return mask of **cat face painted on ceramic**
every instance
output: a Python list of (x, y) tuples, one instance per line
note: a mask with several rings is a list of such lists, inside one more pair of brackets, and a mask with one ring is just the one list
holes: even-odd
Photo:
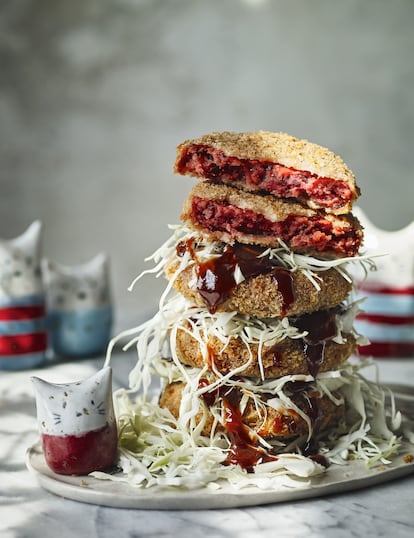
[(40, 266), (41, 250), (41, 225), (40, 221), (35, 221), (22, 235), (10, 240), (0, 240), (0, 369), (15, 370), (30, 368), (41, 365), (45, 360), (47, 345), (45, 303), (44, 290)]
[(41, 270), (40, 265), (41, 254), (40, 250), (41, 246), (41, 223), (35, 220), (22, 235), (10, 240), (0, 239), (0, 301), (4, 301), (18, 298), (43, 294), (43, 287)]
[(49, 383), (37, 377), (31, 378), (35, 388), (38, 425), (41, 436), (43, 450), (46, 461), (51, 469), (60, 474), (86, 474), (95, 470), (103, 470), (112, 464), (116, 456), (117, 444), (117, 432), (112, 399), (112, 380), (110, 368), (104, 368), (88, 379), (76, 383), (58, 384)]
[(112, 308), (110, 292), (108, 258), (102, 254), (84, 264), (75, 266), (67, 266), (46, 260), (43, 263), (43, 267), (47, 289), (47, 300), (49, 324), (51, 333), (52, 348), (58, 356), (82, 356), (95, 354), (104, 350), (110, 338), (112, 322)]
[(48, 309), (53, 310), (68, 311), (89, 310), (103, 307), (111, 303), (109, 276), (109, 264), (107, 256), (103, 254), (99, 254), (87, 263), (74, 266), (68, 266), (47, 260), (43, 260), (43, 267), (47, 289), (47, 293)]
[(50, 383), (37, 377), (31, 377), (36, 393), (36, 399), (38, 423), (40, 432), (55, 435), (79, 435), (101, 428), (114, 419), (112, 399), (111, 368), (107, 367), (101, 370), (89, 378), (81, 381), (63, 384)]
[(366, 279), (360, 282), (358, 286), (361, 296), (365, 297), (365, 301), (360, 305), (365, 312), (358, 316), (355, 326), (358, 331), (370, 340), (370, 344), (359, 349), (361, 355), (371, 355), (375, 357), (413, 357), (414, 351), (414, 222), (399, 231), (389, 231), (383, 230), (374, 225), (360, 209), (356, 208), (354, 212), (365, 229), (365, 249), (369, 255), (385, 254), (375, 259), (377, 270), (369, 274)]

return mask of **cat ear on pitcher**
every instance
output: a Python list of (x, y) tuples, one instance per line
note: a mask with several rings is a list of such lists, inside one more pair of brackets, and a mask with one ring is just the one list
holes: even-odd
[(20, 370), (39, 366), (45, 362), (47, 346), (45, 296), (41, 268), (41, 250), (42, 226), (40, 221), (34, 221), (21, 235), (11, 239), (0, 239), (0, 369), (7, 370)]
[(84, 264), (69, 266), (45, 259), (42, 264), (46, 288), (46, 292), (48, 316), (48, 324), (52, 350), (57, 356), (80, 357), (97, 354), (104, 351), (111, 336), (113, 310), (110, 289), (109, 264), (108, 256), (104, 254), (99, 254)]

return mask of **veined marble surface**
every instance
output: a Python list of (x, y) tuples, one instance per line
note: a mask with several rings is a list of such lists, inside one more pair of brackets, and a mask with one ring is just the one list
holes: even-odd
[[(222, 538), (233, 536), (244, 537), (300, 537), (313, 538), (327, 536), (331, 538), (356, 537), (412, 537), (414, 532), (413, 491), (414, 480), (412, 476), (362, 490), (315, 499), (239, 509), (188, 511), (152, 511), (117, 509), (84, 504), (57, 497), (40, 488), (25, 466), (25, 449), (38, 439), (34, 396), (30, 381), (30, 375), (45, 376), (49, 381), (60, 382), (76, 381), (89, 375), (102, 366), (103, 358), (63, 363), (50, 366), (47, 370), (33, 370), (21, 372), (0, 372), (0, 537), (5, 538), (46, 538), (50, 536), (99, 538), (155, 536), (159, 538), (172, 536)], [(414, 360), (378, 361), (382, 381), (406, 383), (414, 378)], [(125, 385), (134, 357), (128, 354), (114, 357), (113, 365), (115, 385)]]

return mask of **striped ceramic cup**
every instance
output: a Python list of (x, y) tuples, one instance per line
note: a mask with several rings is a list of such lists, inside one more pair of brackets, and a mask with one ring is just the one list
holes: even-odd
[(41, 225), (40, 221), (35, 221), (22, 235), (10, 240), (0, 240), (0, 369), (7, 370), (17, 370), (35, 367), (41, 365), (46, 359), (47, 342), (45, 301), (40, 264), (40, 245)]
[(359, 348), (359, 355), (389, 358), (414, 357), (414, 222), (399, 231), (383, 231), (372, 224), (364, 213), (358, 208), (355, 212), (365, 230), (365, 246), (368, 254), (379, 255), (375, 259), (377, 270), (369, 274), (365, 280), (359, 282), (358, 287), (359, 297), (366, 297), (361, 304), (363, 312), (358, 315), (355, 326), (358, 331), (369, 339), (370, 344)]

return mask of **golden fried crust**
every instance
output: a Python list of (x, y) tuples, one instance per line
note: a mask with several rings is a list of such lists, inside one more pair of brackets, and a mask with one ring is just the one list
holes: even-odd
[[(224, 375), (235, 369), (247, 365), (238, 375), (248, 377), (261, 377), (258, 353), (258, 344), (250, 344), (249, 349), (242, 340), (237, 338), (231, 338), (225, 346), (217, 337), (210, 335), (207, 339), (207, 355), (203, 355), (199, 342), (190, 334), (186, 331), (181, 330), (177, 332), (176, 349), (179, 360), (186, 365), (202, 368), (207, 365), (210, 369), (214, 369)], [(304, 351), (302, 339), (287, 338), (271, 347), (262, 346), (261, 359), (265, 379), (278, 378), (286, 375), (309, 374), (309, 366)], [(320, 372), (338, 369), (343, 362), (348, 359), (356, 347), (355, 337), (348, 333), (345, 343), (339, 344), (331, 340), (327, 341), (323, 353), (323, 361), (319, 369)]]
[(264, 131), (239, 133), (223, 131), (210, 133), (199, 138), (185, 141), (177, 147), (177, 155), (175, 170), (185, 148), (192, 145), (206, 145), (222, 151), (227, 155), (243, 159), (268, 161), (299, 170), (306, 171), (319, 176), (343, 180), (348, 185), (357, 198), (359, 190), (356, 185), (354, 175), (341, 158), (328, 149), (303, 139), (299, 139), (283, 132), (275, 133)]
[[(304, 419), (292, 409), (276, 409), (266, 406), (267, 413), (260, 415), (252, 400), (249, 400), (243, 413), (242, 419), (244, 424), (267, 440), (276, 440), (287, 441), (308, 434), (308, 426)], [(291, 398), (304, 413), (309, 413), (309, 404), (308, 397), (315, 397), (317, 401), (318, 415), (318, 431), (322, 431), (334, 424), (342, 417), (344, 410), (342, 405), (335, 405), (328, 397), (317, 394), (310, 394), (306, 395), (298, 394)], [(159, 402), (160, 407), (168, 409), (177, 420), (178, 418), (182, 392), (185, 384), (179, 381), (168, 385), (161, 395)], [(202, 432), (207, 437), (210, 433), (214, 421), (209, 413)], [(225, 430), (224, 425), (218, 424), (218, 430)], [(198, 420), (202, 419), (200, 411)]]
[[(319, 310), (331, 308), (344, 301), (351, 290), (352, 285), (346, 280), (333, 268), (319, 273), (321, 279), (319, 283), (321, 290), (317, 290), (307, 277), (300, 271), (292, 272), (292, 286), (295, 299), (284, 311), (283, 304), (283, 296), (278, 289), (277, 281), (269, 274), (263, 274), (247, 279), (236, 286), (230, 293), (229, 299), (217, 307), (217, 311), (229, 312), (234, 311), (244, 314), (261, 318), (272, 318), (286, 316), (297, 316)], [(175, 289), (198, 306), (207, 306), (197, 290), (189, 285), (193, 279), (193, 265), (183, 270), (175, 279), (173, 283)], [(165, 270), (167, 278), (171, 279), (179, 266), (179, 262), (174, 262), (166, 266)]]

